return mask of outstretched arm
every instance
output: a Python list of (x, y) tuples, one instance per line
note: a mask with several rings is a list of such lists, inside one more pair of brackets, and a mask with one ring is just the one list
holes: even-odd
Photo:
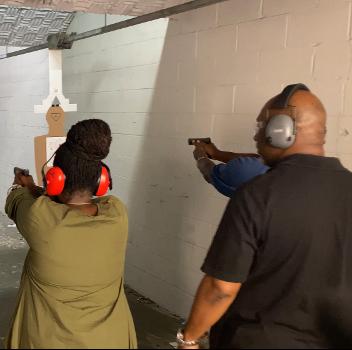
[(208, 144), (201, 142), (199, 142), (195, 145), (201, 146), (209, 157), (215, 160), (225, 163), (229, 162), (229, 161), (239, 157), (254, 157), (258, 158), (261, 157), (257, 154), (253, 153), (237, 153), (219, 150), (213, 143)]
[(240, 153), (226, 152), (218, 150), (216, 146), (212, 143), (208, 144), (202, 142), (198, 142), (194, 144), (195, 148), (193, 152), (194, 157), (197, 162), (197, 166), (204, 178), (208, 183), (213, 184), (213, 180), (211, 175), (214, 167), (216, 165), (209, 157), (216, 160), (226, 163), (236, 158), (243, 157), (252, 157), (259, 158), (260, 156), (256, 154), (248, 153)]

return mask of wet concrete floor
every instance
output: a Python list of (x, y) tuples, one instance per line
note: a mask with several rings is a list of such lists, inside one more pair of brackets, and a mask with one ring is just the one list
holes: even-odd
[[(11, 221), (4, 215), (0, 213), (0, 339), (3, 339), (7, 332), (9, 324), (15, 305), (23, 263), (28, 249), (27, 244), (18, 233), (17, 229)], [(135, 323), (138, 340), (139, 349), (171, 349), (170, 342), (174, 342), (176, 330), (180, 327), (182, 320), (174, 315), (169, 313), (148, 299), (145, 298), (126, 286), (126, 292)], [(0, 349), (4, 348), (1, 340), (0, 342)]]

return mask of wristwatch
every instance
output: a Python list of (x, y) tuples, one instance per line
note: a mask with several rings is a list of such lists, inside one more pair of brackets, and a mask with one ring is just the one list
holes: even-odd
[(183, 329), (179, 329), (177, 332), (176, 339), (178, 345), (183, 346), (195, 346), (200, 344), (200, 340), (199, 339), (195, 340), (184, 340), (184, 338)]

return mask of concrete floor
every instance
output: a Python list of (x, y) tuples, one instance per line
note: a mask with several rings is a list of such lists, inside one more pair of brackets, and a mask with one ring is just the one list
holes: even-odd
[[(0, 213), (0, 339), (6, 335), (9, 326), (9, 322), (14, 308), (24, 259), (27, 251), (27, 247), (26, 243), (18, 233), (17, 229), (9, 219), (4, 215)], [(176, 331), (182, 323), (181, 319), (169, 313), (152, 302), (126, 286), (126, 292), (135, 323), (139, 347), (141, 349), (163, 349), (172, 348), (169, 343), (174, 341)], [(0, 349), (4, 348), (1, 340), (0, 342)]]

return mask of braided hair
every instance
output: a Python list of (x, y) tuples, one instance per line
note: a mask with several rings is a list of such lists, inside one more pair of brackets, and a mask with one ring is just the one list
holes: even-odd
[(66, 177), (64, 191), (69, 194), (78, 191), (85, 191), (87, 190), (93, 194), (96, 190), (98, 179), (101, 173), (102, 166), (101, 161), (107, 157), (112, 139), (109, 125), (101, 119), (88, 119), (79, 122), (72, 126), (68, 132), (66, 142), (59, 147), (54, 158), (54, 166), (60, 167), (63, 171)]

